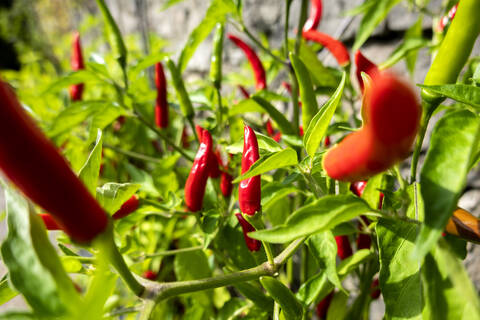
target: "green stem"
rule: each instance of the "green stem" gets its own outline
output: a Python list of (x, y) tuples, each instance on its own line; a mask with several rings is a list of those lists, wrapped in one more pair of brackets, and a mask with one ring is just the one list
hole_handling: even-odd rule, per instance
[(220, 90), (220, 88), (216, 88), (217, 97), (218, 101), (217, 100), (218, 105), (218, 109), (217, 124), (218, 132), (221, 133), (223, 128), (223, 111), (222, 98)]
[(288, 35), (289, 23), (290, 11), (292, 0), (286, 0), (286, 12), (284, 30), (284, 39), (285, 55), (287, 61), (289, 57), (289, 50)]
[(110, 149), (118, 153), (128, 156), (128, 157), (146, 161), (151, 162), (159, 163), (161, 162), (159, 159), (135, 152), (123, 149), (116, 147), (107, 143), (103, 143), (103, 147), (109, 149)]
[(283, 65), (287, 66), (288, 64), (282, 59), (276, 55), (269, 49), (262, 44), (249, 30), (241, 20), (241, 31), (243, 31), (248, 37), (253, 42), (267, 54), (273, 58), (274, 60)]
[[(298, 97), (299, 91), (299, 86), (297, 78), (293, 68), (289, 68), (290, 78), (291, 78), (292, 86), (291, 98), (293, 106), (293, 118), (292, 120), (294, 129), (296, 134), (299, 134), (299, 122), (300, 106)], [(304, 128), (305, 131), (308, 128)]]
[(440, 103), (431, 103), (427, 101), (423, 100), (423, 108), (424, 112), (422, 116), (422, 120), (420, 130), (418, 134), (414, 151), (412, 158), (411, 169), (410, 180), (410, 184), (416, 181), (418, 161), (421, 150), (425, 136), (429, 121), (434, 111), (439, 104)]
[(195, 251), (202, 250), (203, 247), (201, 246), (196, 246), (194, 247), (182, 248), (180, 249), (170, 250), (159, 252), (152, 254), (146, 254), (139, 257), (137, 258), (140, 259), (145, 259), (163, 256), (175, 255), (181, 253), (190, 252)]
[(99, 253), (106, 257), (110, 264), (116, 269), (120, 276), (132, 292), (136, 295), (140, 297), (145, 292), (145, 287), (137, 281), (137, 280), (133, 275), (126, 264), (115, 243), (113, 237), (113, 227), (111, 222), (108, 227), (105, 231), (95, 238), (93, 244), (99, 251)]
[(193, 157), (192, 157), (188, 154), (180, 147), (175, 144), (165, 133), (161, 131), (153, 125), (146, 119), (136, 110), (135, 109), (135, 114), (137, 118), (149, 128), (153, 131), (170, 146), (175, 150), (180, 153), (183, 157), (192, 162), (194, 161)]
[(302, 33), (303, 27), (307, 18), (307, 14), (308, 0), (302, 0), (300, 13), (300, 17), (298, 22), (296, 39), (295, 46), (295, 54), (298, 54), (302, 37)]

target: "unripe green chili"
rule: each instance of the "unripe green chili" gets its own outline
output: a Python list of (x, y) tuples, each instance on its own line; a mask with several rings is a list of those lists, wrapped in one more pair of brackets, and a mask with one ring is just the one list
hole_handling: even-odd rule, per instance
[(166, 63), (171, 75), (173, 85), (177, 95), (182, 113), (186, 118), (190, 119), (194, 116), (194, 112), (192, 104), (179, 71), (174, 62), (170, 58), (166, 58)]
[(213, 50), (211, 59), (210, 78), (216, 89), (221, 89), (222, 67), (222, 55), (223, 49), (224, 29), (224, 25), (221, 23), (217, 23), (216, 28), (215, 34), (213, 40)]
[[(480, 33), (480, 21), (479, 17), (480, 9), (480, 0), (462, 0), (459, 3), (455, 18), (452, 22), (436, 56), (426, 76), (424, 83), (426, 85), (439, 85), (451, 83), (455, 83), (458, 76), (465, 64), (472, 50), (476, 39)], [(439, 96), (428, 91), (428, 89), (422, 89), (422, 98), (430, 104), (438, 105), (443, 99)]]
[(115, 58), (119, 63), (122, 69), (125, 71), (127, 59), (127, 51), (121, 34), (119, 29), (108, 8), (106, 5), (104, 0), (97, 0), (97, 3), (105, 21), (107, 32), (108, 39), (113, 52)]

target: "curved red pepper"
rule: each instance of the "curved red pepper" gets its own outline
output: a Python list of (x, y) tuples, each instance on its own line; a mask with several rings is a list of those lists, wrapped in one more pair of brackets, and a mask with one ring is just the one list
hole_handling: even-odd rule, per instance
[(168, 114), (169, 114), (167, 96), (167, 84), (165, 75), (163, 67), (161, 63), (157, 63), (155, 66), (155, 80), (157, 91), (156, 103), (155, 108), (155, 117), (156, 125), (160, 128), (167, 128), (169, 123)]
[[(80, 40), (79, 32), (75, 31), (73, 35), (72, 47), (71, 64), (71, 68), (75, 71), (80, 70), (85, 68), (82, 51)], [(80, 83), (71, 86), (69, 88), (71, 100), (76, 101), (82, 100), (82, 97), (84, 89), (84, 84)]]
[(361, 72), (366, 72), (370, 77), (374, 78), (373, 77), (380, 72), (376, 64), (375, 64), (364, 56), (361, 52), (360, 50), (357, 50), (354, 57), (356, 68), (356, 77), (362, 92), (363, 92), (364, 88), (364, 85), (363, 80), (361, 76)]
[(316, 42), (320, 44), (330, 51), (337, 61), (339, 65), (343, 67), (348, 65), (350, 62), (349, 54), (348, 51), (341, 41), (339, 41), (324, 33), (314, 30), (303, 31), (303, 36), (306, 40), (310, 40)]
[(328, 310), (329, 307), (334, 294), (334, 292), (332, 291), (321, 301), (317, 304), (316, 310), (317, 316), (321, 319), (326, 319), (327, 314)]
[(228, 38), (233, 42), (241, 49), (243, 50), (246, 56), (249, 61), (255, 76), (256, 84), (256, 89), (259, 90), (265, 89), (267, 87), (266, 82), (266, 75), (265, 70), (260, 60), (254, 50), (247, 44), (243, 40), (231, 34), (227, 34)]
[(52, 231), (57, 230), (61, 230), (61, 228), (51, 215), (47, 213), (42, 213), (44, 214), (39, 214), (43, 221), (47, 230), (51, 230)]
[(235, 215), (237, 218), (239, 222), (242, 229), (246, 245), (250, 251), (254, 252), (259, 250), (261, 246), (261, 242), (258, 240), (251, 238), (247, 235), (250, 232), (256, 231), (254, 227), (247, 221), (244, 218), (241, 213), (236, 213)]
[(232, 185), (233, 177), (228, 172), (224, 171), (222, 171), (220, 180), (220, 184), (222, 195), (227, 198), (231, 196), (233, 188), (233, 183)]
[(421, 108), (414, 91), (410, 86), (391, 74), (385, 73), (380, 73), (373, 78), (371, 87), (365, 91), (364, 106), (364, 125), (360, 130), (349, 135), (342, 141), (326, 153), (323, 159), (323, 166), (327, 174), (332, 178), (343, 181), (352, 181), (364, 180), (387, 169), (408, 156), (420, 124)]
[(116, 220), (123, 218), (127, 216), (138, 208), (139, 204), (139, 198), (138, 196), (134, 194), (128, 200), (123, 203), (119, 210), (118, 210), (114, 213), (112, 217)]
[(343, 235), (341, 236), (335, 236), (335, 238), (337, 246), (337, 253), (340, 259), (343, 260), (349, 257), (353, 254), (349, 239), (347, 235)]
[(185, 202), (189, 211), (195, 212), (202, 209), (203, 201), (204, 196), (209, 173), (209, 155), (212, 149), (212, 138), (210, 134), (207, 130), (204, 130), (201, 140), (200, 146), (198, 150), (192, 167), (189, 175), (187, 179), (184, 191), (185, 193)]
[[(242, 212), (249, 215), (254, 215), (256, 212), (261, 210), (261, 180), (259, 175), (255, 176), (241, 181), (239, 185), (239, 205)], [(244, 133), (244, 145), (242, 159), (242, 174), (248, 171), (252, 164), (256, 162), (259, 158), (259, 152), (257, 139), (254, 131), (249, 126), (245, 126)]]
[(322, 0), (311, 0), (311, 4), (310, 13), (309, 17), (305, 23), (304, 28), (303, 26), (303, 31), (315, 30), (317, 28), (322, 16)]
[[(209, 177), (216, 179), (216, 178), (220, 177), (221, 173), (219, 166), (219, 160), (212, 150), (209, 155), (208, 163), (209, 171)], [(203, 131), (207, 131), (200, 126), (201, 125), (196, 125), (195, 128), (196, 132), (199, 137), (203, 137)]]
[(55, 146), (50, 142), (20, 105), (12, 91), (5, 82), (0, 81), (0, 168), (8, 178), (14, 184), (28, 197), (52, 215), (62, 229), (77, 242), (88, 242), (104, 231), (109, 223), (105, 212), (79, 179), (70, 168)]

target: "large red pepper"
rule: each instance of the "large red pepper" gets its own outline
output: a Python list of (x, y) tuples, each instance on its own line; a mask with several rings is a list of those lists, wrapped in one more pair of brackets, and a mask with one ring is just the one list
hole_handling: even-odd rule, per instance
[(376, 74), (380, 72), (380, 71), (375, 63), (374, 63), (368, 59), (362, 54), (360, 50), (357, 50), (354, 57), (356, 68), (356, 77), (362, 92), (363, 92), (364, 88), (364, 85), (363, 80), (361, 76), (361, 72), (363, 72), (367, 73), (370, 77), (374, 77)]
[[(85, 68), (82, 51), (80, 40), (79, 32), (75, 31), (73, 35), (72, 47), (71, 64), (71, 68), (75, 71), (80, 70)], [(82, 97), (84, 89), (84, 84), (80, 83), (71, 86), (69, 88), (71, 100), (76, 101), (82, 100)]]
[(185, 193), (185, 202), (189, 210), (194, 212), (201, 210), (202, 208), (205, 191), (209, 173), (209, 156), (212, 150), (212, 138), (210, 134), (207, 130), (204, 130), (201, 138), (201, 142), (189, 175), (187, 179), (184, 191)]
[(322, 0), (311, 0), (311, 4), (310, 13), (309, 17), (305, 23), (303, 29), (303, 31), (315, 30), (317, 28), (322, 16)]
[(347, 66), (350, 62), (349, 54), (348, 51), (342, 42), (324, 33), (314, 30), (303, 31), (303, 36), (306, 40), (310, 40), (316, 42), (320, 44), (330, 51), (337, 61), (339, 65), (343, 67)]
[[(242, 212), (249, 215), (254, 215), (256, 212), (261, 210), (261, 177), (258, 175), (241, 181), (239, 187), (239, 205)], [(244, 145), (242, 159), (242, 174), (248, 171), (251, 166), (259, 159), (259, 152), (257, 139), (254, 131), (249, 126), (245, 126), (244, 133)]]
[(160, 128), (167, 128), (169, 120), (168, 118), (169, 110), (168, 112), (167, 89), (167, 84), (165, 75), (163, 67), (161, 63), (157, 63), (155, 66), (155, 80), (157, 92), (156, 102), (155, 109), (155, 117), (156, 125)]
[(260, 60), (254, 50), (247, 44), (239, 38), (231, 34), (227, 34), (228, 38), (233, 42), (241, 49), (243, 50), (246, 56), (249, 61), (255, 76), (256, 84), (256, 89), (259, 90), (265, 89), (267, 87), (266, 82), (266, 75), (265, 70)]
[(261, 242), (258, 240), (249, 237), (248, 234), (250, 232), (256, 231), (254, 227), (247, 221), (245, 219), (240, 212), (235, 214), (239, 222), (242, 229), (245, 241), (246, 244), (249, 250), (253, 252), (259, 250), (261, 246)]
[(373, 78), (371, 87), (365, 91), (364, 106), (364, 125), (360, 130), (349, 135), (337, 145), (329, 150), (323, 158), (323, 166), (327, 174), (332, 178), (343, 181), (355, 181), (364, 180), (387, 169), (408, 156), (420, 124), (421, 108), (414, 91), (410, 86), (389, 73), (379, 73)]
[(349, 257), (353, 254), (352, 250), (348, 236), (344, 235), (340, 235), (342, 236), (335, 236), (335, 238), (337, 246), (337, 253), (340, 259), (343, 260)]
[(127, 216), (138, 208), (139, 204), (139, 197), (136, 195), (132, 195), (128, 200), (124, 202), (120, 208), (113, 214), (112, 218), (116, 220), (123, 218)]
[(79, 242), (88, 242), (104, 231), (109, 223), (105, 212), (72, 170), (54, 145), (49, 141), (22, 107), (16, 98), (11, 88), (4, 82), (0, 81), (0, 168), (8, 178), (14, 184), (28, 197), (52, 215), (61, 228), (73, 239)]

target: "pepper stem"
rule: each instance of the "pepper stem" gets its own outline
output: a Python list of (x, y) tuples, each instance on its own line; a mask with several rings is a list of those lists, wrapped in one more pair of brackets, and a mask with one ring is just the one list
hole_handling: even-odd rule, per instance
[(110, 223), (106, 230), (95, 238), (93, 242), (93, 246), (99, 251), (99, 254), (104, 256), (118, 272), (120, 276), (132, 292), (139, 297), (141, 297), (145, 289), (145, 287), (137, 281), (127, 266), (114, 241), (113, 234), (113, 230), (112, 223)]

